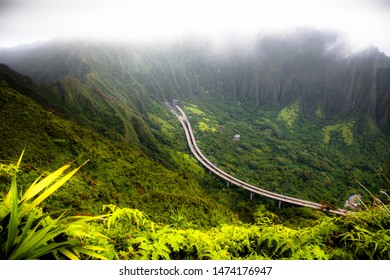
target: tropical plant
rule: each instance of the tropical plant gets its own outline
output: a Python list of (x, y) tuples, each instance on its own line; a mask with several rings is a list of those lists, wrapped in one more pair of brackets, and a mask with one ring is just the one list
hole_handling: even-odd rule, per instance
[(58, 218), (52, 219), (50, 215), (55, 213), (43, 213), (39, 206), (46, 198), (52, 194), (76, 173), (80, 169), (82, 165), (63, 176), (64, 172), (73, 164), (70, 163), (65, 165), (44, 178), (40, 177), (33, 182), (23, 195), (18, 194), (17, 177), (17, 173), (20, 166), (24, 151), (23, 151), (16, 165), (15, 172), (12, 179), (10, 190), (6, 196), (0, 203), (0, 259), (27, 259), (50, 258), (61, 258), (59, 251), (64, 256), (71, 259), (88, 258), (88, 257), (101, 259), (105, 257), (99, 253), (107, 249), (96, 246), (91, 246), (82, 242), (82, 237), (89, 235), (80, 229), (78, 232), (78, 238), (69, 237), (68, 233), (78, 228), (83, 224), (101, 217), (65, 217), (65, 213), (60, 214)]

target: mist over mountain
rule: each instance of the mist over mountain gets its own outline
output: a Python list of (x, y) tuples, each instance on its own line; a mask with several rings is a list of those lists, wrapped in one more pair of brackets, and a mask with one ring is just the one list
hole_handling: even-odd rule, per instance
[[(112, 103), (145, 112), (149, 98), (161, 102), (173, 99), (201, 98), (203, 92), (207, 91), (216, 96), (256, 108), (266, 107), (281, 108), (298, 101), (307, 115), (313, 114), (317, 110), (321, 110), (327, 117), (336, 114), (367, 114), (380, 124), (389, 125), (389, 102), (390, 58), (373, 47), (358, 53), (349, 54), (336, 34), (304, 30), (289, 35), (260, 37), (242, 42), (233, 42), (234, 38), (219, 44), (214, 42), (200, 39), (177, 42), (149, 44), (114, 44), (85, 41), (67, 41), (59, 40), (41, 44), (29, 48), (4, 50), (0, 52), (0, 61), (41, 83), (56, 83), (57, 91), (49, 97), (60, 107), (76, 109), (77, 105), (66, 99), (72, 87), (80, 87), (84, 88), (78, 98), (88, 102), (97, 103), (91, 100), (99, 99), (98, 104), (106, 103), (110, 107)], [(97, 117), (92, 113), (91, 118)]]

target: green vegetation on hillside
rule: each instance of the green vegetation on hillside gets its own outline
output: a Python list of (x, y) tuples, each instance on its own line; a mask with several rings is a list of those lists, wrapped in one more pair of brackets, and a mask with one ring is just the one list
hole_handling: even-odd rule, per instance
[[(174, 213), (180, 213), (195, 227), (208, 227), (233, 220), (236, 216), (230, 209), (229, 202), (220, 203), (216, 200), (209, 200), (207, 192), (213, 192), (211, 185), (200, 186), (199, 182), (206, 174), (194, 161), (182, 152), (171, 152), (172, 163), (178, 171), (169, 170), (158, 162), (149, 158), (139, 148), (110, 140), (69, 120), (65, 120), (46, 110), (27, 97), (10, 88), (5, 82), (1, 82), (0, 91), (0, 104), (1, 108), (0, 121), (0, 142), (2, 143), (0, 151), (1, 167), (0, 172), (1, 192), (5, 193), (4, 184), (12, 180), (8, 173), (12, 171), (8, 165), (8, 161), (15, 157), (25, 147), (27, 151), (19, 176), (22, 183), (27, 182), (45, 171), (57, 168), (61, 163), (75, 160), (79, 162), (89, 159), (89, 163), (61, 189), (43, 203), (44, 209), (52, 211), (66, 208), (70, 214), (97, 214), (103, 205), (113, 203), (121, 207), (133, 207), (144, 211), (155, 222), (168, 222)], [(176, 125), (177, 134), (183, 134), (177, 122), (160, 128), (173, 130), (169, 125)], [(183, 150), (186, 143), (182, 142)], [(174, 116), (168, 115), (174, 120)]]
[(294, 104), (286, 107), (282, 109), (279, 113), (277, 117), (277, 120), (280, 120), (285, 122), (290, 129), (293, 125), (295, 121), (298, 116), (299, 112), (299, 104), (297, 103)]
[(353, 134), (352, 130), (354, 123), (355, 122), (346, 122), (346, 123), (331, 125), (326, 126), (322, 129), (324, 136), (324, 140), (323, 140), (325, 144), (328, 144), (332, 137), (331, 136), (333, 132), (340, 132), (345, 144), (350, 145), (353, 143)]
[[(211, 94), (198, 101), (198, 109), (204, 111), (202, 115), (187, 111), (188, 116), (195, 131), (195, 136), (201, 149), (215, 163), (224, 170), (257, 186), (280, 193), (314, 201), (335, 204), (342, 207), (348, 197), (352, 194), (361, 192), (356, 186), (356, 180), (361, 182), (374, 192), (379, 191), (381, 187), (377, 173), (378, 165), (384, 167), (388, 166), (390, 155), (386, 145), (390, 141), (389, 136), (379, 130), (370, 118), (360, 118), (342, 122), (343, 118), (339, 117), (339, 124), (334, 125), (338, 118), (317, 120), (301, 116), (297, 119), (298, 109), (297, 103), (281, 110), (279, 113), (267, 109), (255, 111), (250, 107), (238, 106), (226, 101), (218, 99)], [(202, 129), (199, 125), (205, 121), (219, 123), (218, 130), (214, 131)], [(233, 141), (233, 136), (237, 133), (241, 135), (240, 141)], [(193, 99), (191, 103), (197, 102)]]
[(185, 106), (185, 110), (186, 110), (196, 115), (203, 116), (207, 115), (206, 114), (198, 108), (196, 106), (192, 105), (193, 106)]
[[(142, 212), (136, 209), (120, 208), (112, 204), (102, 206), (102, 215), (95, 217), (61, 217), (52, 219), (52, 212), (43, 212), (38, 204), (63, 185), (78, 169), (55, 181), (70, 166), (67, 165), (39, 180), (34, 181), (23, 196), (19, 197), (15, 173), (7, 196), (0, 201), (0, 222), (2, 229), (0, 237), (0, 259), (7, 259), (125, 259), (158, 260), (181, 259), (217, 260), (242, 259), (295, 259), (307, 260), (338, 259), (390, 259), (390, 238), (388, 231), (390, 224), (390, 209), (385, 205), (343, 217), (323, 218), (317, 221), (315, 225), (298, 229), (276, 224), (274, 214), (264, 211), (257, 212), (255, 224), (222, 224), (210, 229), (193, 229), (186, 221), (182, 213), (173, 213), (170, 223), (154, 223)], [(17, 170), (20, 164), (20, 159), (15, 169)], [(34, 198), (42, 190), (42, 194)]]

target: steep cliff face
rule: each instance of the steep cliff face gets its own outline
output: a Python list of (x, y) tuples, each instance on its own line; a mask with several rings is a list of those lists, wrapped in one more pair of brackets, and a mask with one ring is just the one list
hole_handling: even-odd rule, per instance
[[(207, 90), (223, 97), (249, 105), (258, 107), (265, 106), (280, 108), (298, 101), (302, 104), (304, 111), (311, 115), (319, 108), (327, 115), (340, 114), (351, 114), (367, 113), (379, 123), (388, 124), (389, 84), (390, 59), (373, 47), (361, 53), (344, 57), (339, 51), (327, 49), (331, 43), (325, 38), (311, 38), (305, 37), (299, 44), (285, 40), (273, 38), (265, 39), (259, 41), (247, 51), (233, 49), (227, 54), (221, 55), (203, 54), (193, 51), (198, 54), (197, 59), (183, 59), (173, 65), (174, 69), (175, 82), (188, 94), (194, 94)], [(164, 68), (164, 72), (172, 71), (168, 68)]]
[(336, 114), (368, 114), (378, 123), (389, 125), (390, 71), (390, 59), (373, 47), (358, 54), (349, 55), (341, 48), (337, 48), (337, 35), (312, 32), (304, 32), (282, 38), (278, 37), (261, 38), (242, 44), (233, 43), (217, 47), (211, 43), (186, 41), (169, 45), (152, 46), (132, 45), (113, 45), (82, 42), (55, 42), (27, 49), (0, 52), (0, 61), (7, 63), (20, 72), (31, 76), (39, 82), (58, 82), (63, 91), (70, 79), (94, 90), (87, 94), (86, 99), (95, 99), (98, 91), (120, 107), (124, 105), (140, 112), (145, 112), (149, 100), (166, 101), (175, 98), (183, 99), (200, 95), (205, 92), (236, 102), (259, 108), (263, 106), (281, 108), (299, 100), (303, 110), (310, 116), (320, 109), (327, 117)]

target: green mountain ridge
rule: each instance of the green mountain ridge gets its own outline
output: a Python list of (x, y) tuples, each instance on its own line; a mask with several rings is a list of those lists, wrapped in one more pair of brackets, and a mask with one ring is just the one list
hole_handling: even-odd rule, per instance
[[(137, 147), (111, 140), (83, 127), (71, 120), (66, 120), (46, 110), (28, 97), (20, 93), (8, 85), (6, 81), (2, 79), (0, 88), (1, 128), (0, 140), (2, 144), (0, 150), (1, 166), (0, 170), (1, 192), (5, 192), (9, 177), (7, 171), (9, 162), (13, 162), (25, 147), (26, 151), (21, 182), (28, 182), (34, 177), (41, 173), (57, 167), (66, 162), (75, 161), (80, 162), (90, 159), (80, 172), (68, 185), (58, 192), (45, 205), (46, 210), (68, 209), (68, 213), (86, 213), (95, 214), (100, 212), (102, 205), (107, 204), (138, 208), (142, 210), (155, 221), (170, 223), (170, 217), (180, 213), (196, 226), (207, 226), (216, 225), (223, 221), (228, 222), (237, 216), (228, 208), (229, 202), (222, 204), (214, 199), (207, 186), (201, 187), (198, 180), (193, 179), (193, 174), (183, 168), (180, 174), (180, 168), (174, 171), (168, 169), (149, 157)], [(0, 77), (4, 77), (18, 79), (24, 78), (5, 66), (1, 66)], [(31, 90), (40, 89), (37, 85), (30, 83)], [(31, 80), (26, 79), (23, 88), (26, 89)], [(186, 164), (184, 158), (180, 165)], [(204, 217), (200, 220), (196, 220), (200, 216)], [(182, 158), (176, 155), (176, 160)]]
[(306, 114), (314, 115), (317, 109), (321, 109), (325, 116), (337, 114), (368, 114), (378, 123), (388, 125), (388, 102), (389, 94), (390, 59), (373, 47), (359, 54), (347, 55), (339, 48), (331, 48), (338, 40), (337, 35), (306, 31), (283, 38), (275, 37), (258, 38), (240, 47), (233, 43), (220, 49), (207, 42), (194, 42), (190, 40), (179, 43), (155, 45), (120, 45), (82, 41), (55, 41), (31, 49), (0, 52), (0, 59), (20, 72), (28, 75), (40, 82), (61, 82), (64, 77), (71, 77), (90, 87), (95, 87), (106, 95), (128, 102), (127, 106), (142, 112), (147, 109), (149, 98), (159, 101), (169, 101), (173, 98), (186, 100), (200, 97), (205, 90), (216, 96), (259, 109), (266, 107), (280, 109), (296, 101), (300, 101)]

